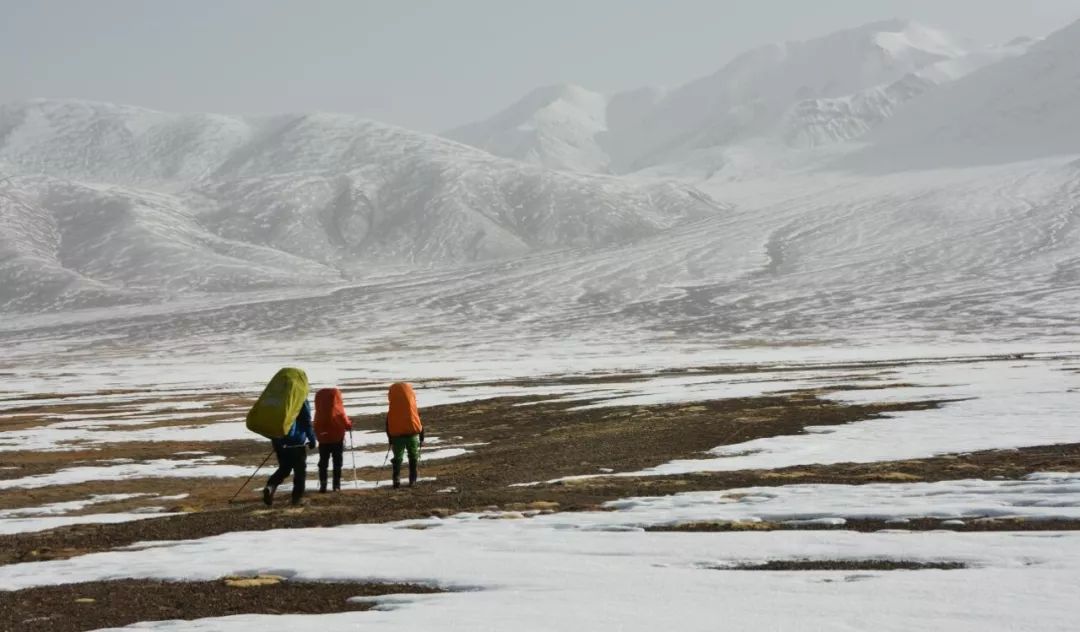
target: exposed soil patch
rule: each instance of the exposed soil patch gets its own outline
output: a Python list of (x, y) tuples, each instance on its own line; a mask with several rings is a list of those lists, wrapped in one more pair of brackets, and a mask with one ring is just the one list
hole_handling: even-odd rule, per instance
[[(84, 498), (92, 494), (152, 492), (167, 495), (189, 493), (189, 497), (177, 503), (188, 511), (187, 515), (111, 525), (77, 525), (48, 532), (0, 537), (0, 563), (61, 557), (153, 539), (186, 539), (233, 531), (387, 521), (476, 510), (517, 503), (556, 502), (562, 510), (590, 509), (608, 500), (651, 491), (642, 479), (602, 479), (595, 484), (540, 487), (509, 487), (514, 484), (607, 469), (617, 472), (645, 468), (678, 458), (692, 458), (715, 446), (761, 437), (802, 433), (804, 426), (836, 425), (884, 415), (894, 411), (931, 408), (936, 402), (852, 405), (823, 400), (812, 394), (796, 393), (791, 395), (732, 399), (681, 404), (572, 410), (583, 402), (554, 402), (533, 398), (505, 398), (435, 407), (423, 410), (427, 431), (449, 443), (484, 443), (465, 456), (422, 463), (421, 476), (436, 477), (438, 482), (396, 492), (384, 489), (351, 491), (347, 475), (343, 494), (309, 495), (309, 506), (301, 511), (265, 511), (255, 493), (271, 472), (264, 469), (235, 505), (226, 504), (244, 479), (220, 479), (105, 481), (31, 491), (37, 504)], [(230, 461), (258, 464), (265, 457), (268, 445), (257, 442), (229, 443)], [(27, 490), (9, 490), (0, 494), (0, 504), (26, 506)], [(382, 416), (372, 415), (354, 418), (358, 429), (382, 430)], [(388, 469), (360, 471), (364, 478), (389, 478)], [(674, 491), (714, 487), (715, 482), (703, 478), (703, 484), (687, 487), (686, 479)], [(116, 445), (117, 450), (152, 449), (153, 443), (136, 446)], [(309, 489), (316, 487), (315, 472), (308, 472)], [(140, 499), (135, 504), (155, 504), (153, 499)], [(191, 444), (182, 447), (189, 450), (206, 446)], [(453, 493), (437, 492), (452, 487)]]
[(1080, 472), (1080, 444), (1061, 444), (1008, 450), (995, 450), (911, 460), (871, 463), (845, 463), (826, 465), (807, 465), (771, 470), (748, 470), (634, 478), (599, 478), (567, 481), (545, 487), (551, 492), (560, 487), (571, 487), (581, 494), (587, 491), (600, 495), (609, 489), (628, 491), (632, 495), (663, 495), (687, 491), (716, 490), (760, 486), (774, 486), (794, 484), (847, 484), (925, 482), (967, 479), (1018, 479), (1034, 472)]
[[(136, 442), (105, 444), (86, 449), (50, 452), (23, 451), (13, 452), (0, 452), (0, 462), (5, 467), (16, 468), (0, 470), (0, 480), (20, 478), (52, 473), (64, 469), (78, 467), (107, 467), (120, 463), (114, 459), (129, 459), (136, 462), (161, 459), (184, 460), (213, 455), (226, 457), (215, 464), (251, 465), (252, 469), (266, 456), (266, 451), (260, 455), (255, 451), (264, 449), (263, 443), (255, 441), (189, 442)], [(94, 494), (154, 492), (169, 495), (185, 492), (201, 494), (208, 479), (186, 479), (148, 478), (129, 480), (105, 480), (66, 485), (29, 488), (11, 488), (0, 490), (0, 510), (39, 504), (77, 500)], [(232, 484), (234, 479), (220, 479), (209, 484), (212, 489), (226, 481)], [(217, 502), (217, 491), (205, 500), (209, 503)]]
[(371, 584), (283, 581), (245, 587), (228, 585), (235, 582), (164, 582), (149, 580), (120, 580), (41, 587), (0, 593), (0, 630), (71, 632), (126, 626), (140, 621), (183, 620), (244, 614), (320, 614), (371, 609), (372, 603), (348, 603), (350, 597), (413, 593), (433, 593), (441, 591), (431, 587), (405, 584)]
[[(192, 458), (200, 455), (192, 453), (198, 452), (227, 457), (229, 463), (249, 464), (263, 446), (263, 441), (243, 440), (237, 441), (195, 442), (187, 441), (149, 441), (94, 444), (77, 449), (58, 451), (33, 451), (27, 450), (0, 452), (0, 461), (5, 466), (18, 466), (27, 470), (40, 466), (48, 472), (77, 465), (101, 465), (103, 461), (118, 459), (146, 460), (168, 458)], [(260, 462), (261, 458), (253, 462)], [(265, 457), (266, 451), (261, 455)]]
[(30, 466), (35, 465), (51, 465), (58, 469), (72, 465), (88, 465), (98, 461), (126, 458), (141, 460), (164, 458), (188, 458), (199, 456), (196, 452), (227, 457), (233, 463), (249, 463), (262, 447), (262, 440), (241, 440), (204, 442), (186, 441), (147, 441), (92, 444), (76, 449), (57, 451), (28, 451), (0, 452), (0, 460), (6, 465)]
[(647, 527), (645, 531), (656, 532), (712, 533), (718, 532), (802, 530), (839, 530), (865, 532), (874, 532), (886, 530), (921, 531), (943, 530), (968, 532), (1057, 531), (1080, 530), (1080, 520), (1067, 519), (988, 518), (975, 516), (963, 519), (958, 523), (953, 520), (933, 518), (915, 518), (901, 522), (889, 520), (849, 519), (843, 524), (754, 521), (700, 521)]
[(902, 560), (772, 560), (768, 562), (730, 566), (710, 567), (715, 570), (758, 571), (884, 571), (907, 570), (955, 570), (967, 568), (966, 564), (958, 562), (943, 561), (933, 562), (925, 562)]
[[(835, 381), (842, 379), (876, 380), (895, 373), (898, 368), (923, 365), (968, 364), (975, 362), (1012, 362), (1027, 358), (1032, 354), (1019, 353), (1015, 354), (999, 354), (976, 357), (938, 358), (913, 358), (896, 360), (862, 361), (805, 364), (799, 363), (789, 363), (727, 364), (723, 365), (669, 368), (656, 371), (599, 372), (574, 375), (545, 375), (509, 380), (465, 381), (450, 377), (425, 380), (430, 383), (451, 383), (463, 387), (488, 386), (521, 386), (526, 387), (601, 384), (641, 381), (662, 377), (693, 375), (698, 376), (773, 373), (805, 373), (807, 379), (813, 379), (813, 374), (820, 374), (821, 379)], [(867, 373), (867, 369), (879, 369), (876, 374)], [(376, 390), (386, 385), (373, 385), (370, 390)], [(1064, 358), (1069, 356), (1053, 356), (1050, 358)], [(1039, 359), (1051, 359), (1041, 355)], [(847, 376), (844, 371), (852, 371)], [(818, 343), (807, 343), (812, 346)]]
[[(827, 426), (880, 417), (901, 410), (921, 410), (937, 407), (942, 402), (911, 402), (876, 405), (849, 405), (818, 398), (815, 394), (803, 392), (782, 396), (769, 396), (650, 406), (626, 406), (581, 410), (577, 408), (588, 402), (547, 402), (534, 398), (505, 398), (438, 407), (427, 413), (425, 420), (439, 436), (462, 436), (462, 442), (488, 442), (475, 457), (458, 459), (458, 481), (468, 488), (539, 481), (586, 473), (631, 471), (653, 466), (678, 458), (693, 458), (714, 447), (764, 437), (802, 433), (805, 426)], [(382, 419), (377, 416), (373, 421), (381, 428)]]
[[(979, 357), (933, 358), (915, 358), (896, 360), (864, 361), (804, 365), (800, 364), (787, 364), (783, 365), (757, 364), (706, 366), (664, 369), (657, 373), (664, 374), (699, 374), (704, 375), (796, 371), (816, 371), (834, 373), (851, 370), (863, 370), (870, 368), (894, 369), (904, 367), (927, 365), (968, 364), (975, 362), (1012, 362), (1025, 359), (1033, 355), (1028, 353), (1016, 353), (1014, 354), (996, 354)], [(1040, 356), (1041, 360), (1052, 359), (1067, 359), (1068, 355)]]
[[(478, 443), (473, 453), (451, 459), (421, 463), (421, 476), (438, 479), (413, 489), (351, 490), (347, 471), (342, 494), (308, 494), (305, 509), (263, 508), (256, 493), (271, 471), (263, 469), (234, 505), (226, 504), (244, 479), (150, 479), (96, 482), (73, 486), (0, 492), (0, 506), (22, 506), (82, 498), (92, 494), (151, 492), (164, 495), (190, 494), (166, 508), (186, 515), (107, 525), (77, 525), (44, 532), (0, 537), (0, 564), (67, 557), (148, 540), (190, 539), (234, 531), (323, 526), (363, 522), (381, 522), (462, 512), (545, 506), (547, 511), (593, 510), (616, 498), (799, 483), (848, 483), (928, 481), (968, 478), (1018, 478), (1035, 471), (1080, 471), (1080, 445), (998, 451), (887, 463), (834, 465), (658, 477), (606, 477), (527, 487), (509, 485), (588, 473), (636, 471), (672, 460), (699, 457), (708, 449), (762, 437), (798, 434), (806, 427), (845, 424), (901, 411), (933, 408), (943, 404), (934, 401), (855, 405), (819, 398), (817, 389), (781, 395), (652, 406), (626, 406), (574, 411), (584, 402), (548, 401), (538, 397), (503, 398), (426, 408), (422, 412), (429, 436), (441, 437), (446, 444)], [(140, 458), (171, 451), (202, 450), (228, 455), (231, 462), (255, 465), (265, 458), (269, 442), (244, 441), (212, 444), (116, 444), (94, 455), (106, 459), (122, 452)], [(382, 431), (381, 415), (354, 416), (357, 429)], [(361, 469), (361, 478), (389, 478), (389, 467)], [(991, 530), (999, 523), (971, 521), (970, 530)], [(918, 528), (851, 523), (843, 528)], [(315, 471), (308, 470), (308, 492), (316, 489)], [(132, 505), (159, 505), (153, 498), (131, 501)], [(278, 493), (281, 500), (288, 496), (288, 482)]]

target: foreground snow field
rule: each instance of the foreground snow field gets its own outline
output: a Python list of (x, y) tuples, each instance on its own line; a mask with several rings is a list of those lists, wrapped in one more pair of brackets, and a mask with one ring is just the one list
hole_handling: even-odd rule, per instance
[[(238, 573), (270, 573), (302, 580), (385, 580), (434, 582), (462, 593), (386, 599), (377, 612), (297, 617), (240, 616), (188, 622), (141, 624), (142, 629), (239, 631), (307, 627), (330, 630), (501, 629), (539, 630), (572, 629), (586, 621), (600, 629), (654, 630), (678, 620), (680, 629), (713, 630), (719, 625), (740, 629), (815, 630), (1075, 630), (1075, 595), (1080, 586), (1080, 538), (1074, 533), (1005, 534), (800, 532), (721, 534), (623, 533), (625, 523), (649, 523), (649, 514), (632, 507), (614, 512), (559, 515), (521, 520), (478, 520), (472, 515), (437, 521), (232, 534), (190, 542), (155, 543), (129, 551), (90, 555), (68, 561), (0, 567), (0, 588), (14, 589), (48, 583), (136, 577), (188, 580), (211, 579)], [(734, 563), (789, 559), (949, 561), (968, 565), (967, 569), (875, 572), (765, 572), (721, 570)]]

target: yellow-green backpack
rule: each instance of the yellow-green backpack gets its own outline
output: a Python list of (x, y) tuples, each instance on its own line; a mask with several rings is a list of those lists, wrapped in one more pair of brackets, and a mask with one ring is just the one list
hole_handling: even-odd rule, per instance
[(305, 372), (297, 368), (282, 368), (273, 377), (248, 413), (246, 419), (246, 429), (271, 439), (284, 437), (290, 430), (308, 395), (309, 383)]

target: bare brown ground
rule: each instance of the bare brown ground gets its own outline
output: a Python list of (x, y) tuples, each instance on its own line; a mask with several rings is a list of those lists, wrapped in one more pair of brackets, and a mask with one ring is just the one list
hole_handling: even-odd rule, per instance
[(0, 592), (0, 630), (11, 631), (72, 632), (124, 626), (143, 621), (183, 620), (244, 614), (316, 614), (368, 610), (372, 603), (348, 603), (350, 597), (440, 592), (432, 587), (403, 584), (313, 583), (290, 581), (247, 587), (228, 586), (225, 581), (207, 582), (164, 582), (149, 580), (120, 580), (33, 588), (11, 592)]
[[(1080, 445), (1071, 445), (982, 453), (887, 463), (837, 465), (655, 477), (606, 477), (524, 487), (510, 485), (589, 473), (635, 471), (676, 459), (697, 458), (707, 449), (763, 437), (801, 433), (805, 427), (843, 424), (907, 410), (934, 408), (947, 402), (915, 402), (863, 405), (838, 404), (819, 395), (861, 385), (825, 386), (820, 388), (768, 396), (655, 406), (628, 406), (572, 411), (585, 402), (546, 401), (536, 397), (503, 398), (428, 408), (423, 413), (429, 436), (439, 436), (446, 444), (481, 443), (470, 455), (422, 464), (421, 475), (438, 479), (409, 490), (349, 490), (350, 472), (346, 471), (345, 492), (322, 495), (309, 493), (305, 509), (263, 508), (256, 494), (270, 472), (263, 469), (235, 504), (227, 503), (244, 479), (151, 479), (93, 482), (69, 486), (0, 492), (0, 508), (34, 505), (86, 498), (92, 494), (149, 492), (161, 495), (189, 494), (182, 500), (166, 503), (151, 497), (92, 507), (83, 512), (124, 511), (153, 504), (185, 515), (120, 524), (71, 526), (40, 533), (0, 536), (0, 564), (67, 557), (148, 540), (188, 539), (235, 531), (377, 522), (492, 509), (594, 510), (607, 501), (633, 496), (797, 483), (846, 483), (935, 481), (968, 478), (1018, 478), (1035, 471), (1080, 471)], [(200, 450), (228, 457), (227, 462), (254, 466), (264, 459), (270, 446), (264, 441), (111, 444), (100, 450), (16, 455), (19, 476), (112, 458), (171, 458), (178, 452)], [(637, 378), (636, 373), (548, 378), (520, 382), (521, 386), (618, 381)], [(1017, 521), (971, 521), (964, 529), (978, 530), (1042, 528)], [(678, 371), (686, 374), (760, 372), (763, 367), (747, 366)], [(354, 417), (358, 429), (382, 430), (381, 415)], [(388, 469), (360, 469), (362, 480), (388, 479)], [(851, 522), (847, 528), (874, 530), (897, 525)], [(698, 525), (683, 530), (734, 530), (730, 524)], [(938, 521), (913, 522), (903, 528), (942, 528)], [(249, 400), (232, 393), (220, 406), (234, 406)], [(825, 370), (866, 369), (866, 364), (838, 364)], [(308, 471), (308, 490), (316, 486), (314, 471)], [(353, 389), (373, 390), (380, 385), (354, 384)], [(878, 377), (887, 377), (890, 365), (882, 364)], [(1012, 361), (1009, 356), (985, 361)], [(288, 482), (279, 495), (287, 498)], [(1077, 525), (1058, 523), (1060, 529)]]
[[(11, 479), (50, 473), (66, 468), (86, 466), (107, 466), (112, 459), (150, 460), (157, 459), (190, 459), (201, 455), (182, 453), (197, 452), (226, 457), (221, 464), (257, 465), (266, 455), (257, 456), (256, 449), (262, 450), (262, 444), (254, 441), (200, 442), (163, 442), (136, 442), (104, 444), (85, 449), (49, 452), (20, 451), (16, 452), (0, 452), (0, 465), (17, 468), (0, 470), (0, 480)], [(144, 479), (140, 481), (105, 481), (59, 487), (49, 487), (25, 490), (18, 489), (0, 490), (0, 509), (26, 505), (22, 500), (28, 492), (43, 498), (50, 498), (49, 502), (78, 499), (82, 491), (93, 493), (117, 493), (97, 490), (103, 485), (112, 488), (117, 485), (128, 491), (149, 485), (156, 488), (161, 479)], [(129, 482), (137, 483), (133, 488)]]
[(924, 562), (905, 560), (891, 560), (871, 559), (869, 560), (775, 560), (763, 563), (739, 565), (728, 567), (715, 567), (714, 570), (759, 571), (884, 571), (907, 570), (956, 570), (966, 568), (965, 564), (958, 562)]
[[(423, 464), (421, 476), (438, 478), (437, 482), (397, 493), (382, 489), (351, 491), (328, 495), (309, 494), (309, 506), (301, 511), (266, 511), (254, 493), (270, 472), (264, 471), (234, 506), (226, 503), (244, 480), (230, 479), (104, 481), (54, 488), (0, 492), (2, 506), (26, 505), (27, 494), (34, 494), (34, 504), (84, 498), (92, 494), (150, 492), (167, 495), (187, 493), (191, 496), (175, 503), (187, 515), (111, 525), (81, 525), (40, 533), (0, 537), (0, 563), (60, 557), (153, 539), (183, 539), (240, 530), (382, 521), (548, 500), (558, 502), (561, 509), (588, 509), (603, 501), (647, 491), (649, 485), (634, 479), (618, 479), (602, 485), (569, 485), (546, 488), (508, 487), (513, 484), (609, 469), (616, 471), (638, 470), (677, 458), (689, 458), (715, 446), (766, 436), (800, 433), (806, 425), (842, 424), (902, 410), (934, 407), (936, 402), (857, 406), (835, 403), (806, 393), (671, 405), (570, 410), (579, 404), (523, 398), (506, 398), (436, 407), (424, 411), (428, 432), (452, 443), (485, 443), (466, 456)], [(254, 464), (266, 457), (267, 442), (236, 442), (228, 445), (230, 460)], [(357, 428), (380, 429), (382, 420), (377, 416), (356, 418)], [(152, 497), (109, 508), (157, 504)], [(387, 477), (387, 471), (361, 470), (365, 478)], [(190, 444), (183, 449), (211, 449), (220, 454), (218, 447)], [(138, 446), (118, 446), (118, 450), (138, 450)], [(452, 486), (454, 493), (437, 493)], [(153, 449), (175, 450), (179, 445)]]
[[(436, 407), (424, 411), (429, 432), (454, 443), (484, 442), (473, 454), (423, 464), (421, 474), (439, 479), (414, 489), (349, 491), (349, 471), (341, 494), (309, 494), (305, 509), (263, 508), (255, 493), (269, 471), (262, 472), (235, 505), (226, 504), (243, 479), (146, 480), (91, 483), (63, 488), (79, 499), (93, 493), (152, 492), (163, 494), (190, 493), (189, 497), (168, 507), (186, 515), (110, 525), (78, 525), (45, 532), (0, 537), (0, 563), (60, 558), (150, 540), (187, 539), (240, 530), (325, 526), (362, 522), (378, 522), (495, 508), (518, 510), (530, 508), (565, 511), (595, 509), (606, 501), (637, 495), (659, 495), (690, 491), (798, 483), (851, 483), (950, 480), (961, 478), (1019, 477), (1035, 471), (1080, 469), (1080, 445), (994, 452), (887, 463), (799, 467), (773, 471), (746, 471), (662, 477), (608, 477), (529, 487), (508, 487), (514, 484), (608, 469), (629, 472), (679, 458), (692, 458), (713, 447), (765, 436), (800, 433), (806, 425), (842, 424), (898, 411), (938, 406), (935, 402), (851, 406), (820, 399), (810, 392), (787, 395), (659, 406), (569, 410), (574, 404), (508, 398)], [(258, 463), (268, 446), (261, 442), (236, 442), (234, 458)], [(375, 416), (356, 419), (358, 427), (378, 427), (380, 420)], [(387, 477), (387, 470), (361, 470), (363, 478)], [(44, 490), (35, 490), (39, 500), (60, 500)], [(132, 504), (159, 504), (149, 497)], [(972, 522), (972, 529), (998, 526)], [(316, 485), (309, 472), (309, 490)]]
[(707, 521), (651, 526), (644, 530), (652, 532), (711, 533), (722, 532), (765, 531), (832, 530), (854, 531), (866, 533), (887, 530), (920, 531), (999, 532), (1030, 531), (1059, 531), (1080, 530), (1080, 520), (1070, 519), (979, 518), (967, 519), (961, 524), (950, 524), (948, 519), (920, 518), (901, 522), (860, 519), (849, 519), (844, 525), (838, 525), (736, 521)]

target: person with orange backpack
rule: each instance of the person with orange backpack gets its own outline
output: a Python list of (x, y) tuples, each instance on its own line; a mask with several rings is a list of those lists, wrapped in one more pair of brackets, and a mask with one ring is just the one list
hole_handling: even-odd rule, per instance
[(320, 485), (319, 493), (327, 493), (328, 465), (332, 457), (333, 463), (333, 491), (340, 491), (343, 460), (343, 450), (345, 434), (352, 431), (352, 423), (345, 412), (341, 390), (335, 388), (324, 388), (316, 392), (314, 429), (318, 439), (319, 451), (318, 469)]
[(407, 383), (399, 382), (391, 385), (388, 393), (389, 407), (386, 419), (386, 434), (393, 451), (392, 467), (393, 485), (396, 488), (400, 487), (400, 475), (403, 455), (407, 450), (409, 461), (409, 485), (413, 486), (417, 482), (420, 448), (424, 441), (424, 429), (419, 415), (413, 388)]

